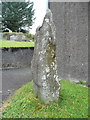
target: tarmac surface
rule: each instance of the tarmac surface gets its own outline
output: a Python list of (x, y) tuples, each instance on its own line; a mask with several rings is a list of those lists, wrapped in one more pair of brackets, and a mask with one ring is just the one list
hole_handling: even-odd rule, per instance
[(22, 68), (20, 69), (3, 69), (2, 72), (2, 91), (0, 91), (0, 94), (2, 94), (2, 101), (4, 101), (10, 96), (14, 93), (14, 91), (18, 89), (22, 86), (26, 84), (26, 83), (31, 81), (32, 80), (31, 73), (31, 69), (29, 68)]

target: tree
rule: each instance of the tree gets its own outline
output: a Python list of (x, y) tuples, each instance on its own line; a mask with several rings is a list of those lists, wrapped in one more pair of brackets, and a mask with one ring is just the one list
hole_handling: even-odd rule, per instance
[(31, 29), (31, 27), (35, 18), (34, 17), (35, 10), (33, 10), (33, 4), (34, 6), (33, 2), (2, 2), (2, 18), (3, 18), (2, 22), (3, 28), (8, 28), (14, 32), (18, 32), (22, 30), (23, 29), (24, 31), (26, 27), (30, 27), (28, 28)]

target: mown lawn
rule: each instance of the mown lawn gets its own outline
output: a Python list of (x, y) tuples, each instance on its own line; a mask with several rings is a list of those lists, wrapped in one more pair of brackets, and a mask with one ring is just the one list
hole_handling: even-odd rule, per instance
[(22, 42), (12, 41), (4, 40), (0, 40), (0, 47), (34, 47), (34, 42)]
[(5, 102), (4, 106), (9, 106), (5, 108), (4, 109), (3, 114), (3, 118), (87, 118), (88, 116), (88, 88), (80, 86), (80, 85), (67, 81), (63, 80), (61, 82), (62, 86), (60, 94), (60, 98), (58, 102), (51, 103), (50, 105), (46, 105), (42, 104), (40, 100), (34, 97), (33, 91), (32, 82), (30, 82), (27, 84), (23, 86), (23, 87), (16, 91), (15, 95), (9, 101)]

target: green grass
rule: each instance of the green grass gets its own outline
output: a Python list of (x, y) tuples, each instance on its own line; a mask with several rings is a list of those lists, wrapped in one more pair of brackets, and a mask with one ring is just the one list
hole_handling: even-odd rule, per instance
[(60, 98), (58, 102), (54, 102), (49, 105), (42, 104), (40, 100), (34, 97), (33, 91), (32, 82), (30, 82), (18, 90), (17, 90), (15, 94), (12, 98), (12, 99), (5, 103), (4, 106), (9, 106), (5, 108), (4, 107), (3, 118), (87, 118), (88, 116), (88, 88), (80, 86), (79, 85), (68, 81), (62, 80), (61, 82), (62, 86), (60, 94)]
[(76, 84), (86, 85), (86, 82), (80, 81)]
[(0, 47), (34, 47), (34, 42), (22, 42), (12, 41), (4, 40), (0, 40)]

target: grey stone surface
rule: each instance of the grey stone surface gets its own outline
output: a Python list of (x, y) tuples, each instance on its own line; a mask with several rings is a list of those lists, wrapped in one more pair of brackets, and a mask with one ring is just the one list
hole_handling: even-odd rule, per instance
[(36, 32), (35, 41), (35, 45), (33, 58), (31, 66), (34, 89), (35, 96), (41, 99), (45, 104), (49, 104), (50, 102), (58, 100), (59, 96), (60, 86), (60, 82), (58, 78), (57, 72), (57, 68), (56, 53), (56, 42), (55, 31), (56, 33), (55, 25), (54, 25), (51, 11), (48, 8), (42, 25), (42, 26), (37, 28)]
[(33, 54), (34, 48), (1, 48), (2, 54), (2, 68), (11, 68), (12, 67), (16, 68), (29, 67), (31, 66), (31, 62)]
[(15, 41), (29, 41), (31, 40), (27, 39), (25, 35), (19, 34), (12, 34), (14, 35), (10, 35), (10, 40)]
[(66, 2), (68, 3), (60, 2), (51, 2), (49, 6), (50, 6), (51, 11), (52, 11), (55, 24), (56, 28), (57, 46), (57, 60), (58, 70), (58, 74), (61, 79), (64, 79), (73, 81), (87, 81), (88, 79), (88, 3), (84, 2), (85, 3), (77, 2)]
[(3, 33), (0, 33), (0, 40), (3, 40)]

